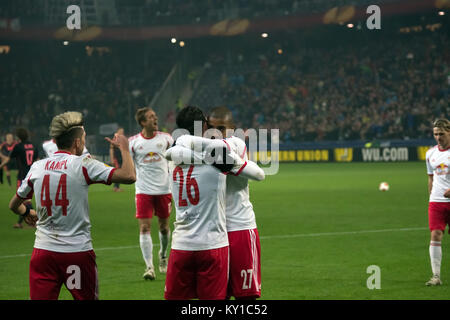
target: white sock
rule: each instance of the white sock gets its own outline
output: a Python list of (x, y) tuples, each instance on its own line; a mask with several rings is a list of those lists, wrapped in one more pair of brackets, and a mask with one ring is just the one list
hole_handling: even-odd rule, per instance
[(170, 229), (167, 234), (163, 234), (160, 232), (159, 231), (160, 247), (159, 253), (160, 257), (165, 258), (167, 257), (167, 250), (169, 242), (170, 236)]
[(153, 268), (153, 259), (152, 255), (153, 247), (152, 239), (150, 233), (141, 233), (140, 236), (140, 246), (143, 257), (146, 264), (147, 268)]
[(441, 242), (439, 241), (431, 241), (430, 244), (429, 249), (431, 264), (433, 275), (439, 276), (440, 278), (440, 271), (441, 267), (442, 253)]

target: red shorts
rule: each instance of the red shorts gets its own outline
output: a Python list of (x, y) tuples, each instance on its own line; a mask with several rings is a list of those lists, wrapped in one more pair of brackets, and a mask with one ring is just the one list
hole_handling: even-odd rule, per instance
[(260, 246), (259, 235), (256, 228), (249, 230), (244, 230), (228, 232), (230, 256), (230, 277), (228, 287), (228, 297), (233, 296), (237, 298), (244, 297), (248, 297), (259, 298), (261, 295), (261, 268), (260, 257), (261, 251)]
[(153, 218), (153, 212), (155, 212), (155, 215), (162, 219), (169, 218), (171, 210), (171, 206), (172, 194), (156, 195), (136, 194), (135, 198), (136, 208), (136, 218), (140, 219), (149, 218)]
[(166, 278), (164, 298), (168, 300), (184, 300), (197, 298), (203, 300), (220, 300), (226, 298), (227, 290), (229, 259), (229, 255), (228, 246), (220, 248), (198, 251), (188, 251), (172, 249), (170, 253)]
[(30, 263), (30, 274), (29, 278), (30, 286), (30, 296), (31, 300), (57, 300), (63, 283), (69, 291), (75, 300), (98, 300), (98, 287), (97, 268), (95, 260), (96, 256), (93, 250), (83, 252), (63, 253), (34, 248)]
[[(430, 230), (440, 230), (445, 231), (446, 225), (450, 225), (450, 202), (429, 202), (428, 210), (429, 218), (429, 226)], [(450, 228), (448, 231), (450, 235)]]

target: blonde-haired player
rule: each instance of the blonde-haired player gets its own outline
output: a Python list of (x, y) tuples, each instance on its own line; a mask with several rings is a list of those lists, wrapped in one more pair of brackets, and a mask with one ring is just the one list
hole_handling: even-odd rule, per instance
[(168, 260), (167, 252), (170, 236), (169, 220), (171, 209), (172, 196), (169, 181), (169, 169), (168, 162), (164, 156), (165, 151), (173, 144), (173, 140), (170, 134), (158, 131), (158, 118), (155, 112), (150, 108), (141, 108), (136, 111), (135, 117), (136, 121), (142, 128), (141, 132), (129, 139), (130, 152), (135, 163), (137, 180), (135, 186), (135, 195), (136, 215), (139, 225), (139, 241), (142, 254), (146, 267), (143, 278), (147, 280), (154, 280), (156, 276), (153, 263), (153, 243), (150, 232), (151, 230), (151, 220), (154, 214), (158, 217), (160, 246), (159, 253), (159, 269), (160, 273), (166, 273)]
[[(110, 184), (116, 182), (130, 184), (135, 182), (134, 166), (128, 148), (128, 141), (124, 136), (116, 135), (113, 140), (105, 138), (120, 149), (123, 157), (123, 166), (118, 169), (110, 167), (86, 155), (81, 156), (85, 145), (85, 133), (81, 112), (67, 112), (54, 117), (50, 126), (50, 135), (56, 142), (58, 149), (51, 157), (35, 162), (31, 167), (16, 194), (11, 200), (9, 206), (13, 212), (24, 217), (26, 222), (32, 225), (36, 222), (36, 238), (30, 264), (30, 299), (51, 300), (58, 298), (61, 287), (64, 283), (75, 299), (98, 299), (98, 283), (96, 263), (91, 238), (88, 199), (88, 186), (94, 183)], [(36, 211), (24, 205), (24, 201), (31, 198), (36, 192)]]
[(433, 124), (433, 135), (437, 143), (437, 145), (426, 152), (426, 164), (428, 176), (429, 204), (428, 210), (429, 218), (429, 226), (431, 233), (431, 239), (429, 249), (430, 258), (433, 275), (431, 279), (425, 284), (431, 286), (441, 285), (440, 273), (442, 257), (442, 251), (441, 244), (446, 225), (450, 225), (450, 131), (450, 121), (446, 119), (438, 119)]

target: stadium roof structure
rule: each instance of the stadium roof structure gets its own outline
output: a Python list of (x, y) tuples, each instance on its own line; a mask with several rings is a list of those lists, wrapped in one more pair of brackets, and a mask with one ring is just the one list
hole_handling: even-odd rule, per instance
[[(259, 0), (247, 2), (231, 0), (224, 3), (204, 0), (194, 1), (152, 1), (136, 0), (132, 1), (110, 0), (35, 0), (31, 2), (24, 0), (16, 0), (5, 3), (20, 5), (25, 3), (31, 5), (30, 10), (17, 11), (15, 7), (8, 7), (3, 1), (0, 6), (0, 40), (44, 40), (52, 39), (78, 41), (101, 40), (123, 40), (127, 41), (177, 37), (188, 38), (211, 36), (231, 36), (246, 33), (296, 29), (331, 24), (342, 24), (368, 19), (367, 6), (374, 1), (364, 0), (360, 1), (342, 0), (301, 0), (293, 1)], [(420, 13), (450, 7), (450, 0), (381, 0), (376, 3), (380, 7), (382, 17)], [(66, 6), (79, 3), (81, 11), (81, 30), (69, 30), (66, 25), (66, 21), (69, 16)], [(152, 7), (157, 2), (161, 7), (156, 12), (145, 10)], [(158, 16), (172, 17), (163, 21)], [(202, 8), (207, 2), (210, 7)], [(181, 21), (177, 16), (185, 17)], [(168, 9), (173, 14), (166, 14)]]

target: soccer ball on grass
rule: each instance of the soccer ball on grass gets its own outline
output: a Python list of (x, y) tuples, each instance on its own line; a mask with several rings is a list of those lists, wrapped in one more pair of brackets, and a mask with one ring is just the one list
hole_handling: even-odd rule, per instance
[(379, 190), (385, 192), (383, 191), (388, 191), (389, 189), (389, 184), (386, 182), (381, 182), (379, 185)]

